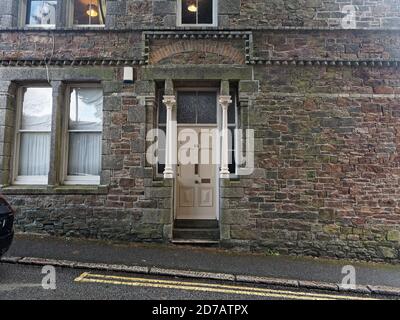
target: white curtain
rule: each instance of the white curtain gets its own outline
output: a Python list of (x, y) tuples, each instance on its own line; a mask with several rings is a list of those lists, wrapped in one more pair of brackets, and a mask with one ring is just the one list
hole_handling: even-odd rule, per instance
[(50, 148), (50, 133), (21, 133), (20, 139), (19, 162), (19, 175), (26, 176), (47, 176), (49, 170)]
[(80, 176), (95, 175), (97, 176), (100, 175), (101, 167), (101, 133), (92, 133), (75, 132), (70, 133), (69, 142), (69, 152), (68, 171), (68, 175)]

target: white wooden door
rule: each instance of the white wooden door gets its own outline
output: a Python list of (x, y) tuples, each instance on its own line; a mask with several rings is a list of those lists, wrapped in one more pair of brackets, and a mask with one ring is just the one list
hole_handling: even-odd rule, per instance
[[(178, 149), (177, 182), (177, 201), (176, 206), (177, 210), (176, 219), (216, 219), (217, 200), (216, 178), (215, 145), (214, 141), (215, 137), (209, 127), (203, 128), (196, 126), (190, 127), (178, 127), (178, 141), (177, 145)], [(190, 137), (191, 142), (188, 142)]]

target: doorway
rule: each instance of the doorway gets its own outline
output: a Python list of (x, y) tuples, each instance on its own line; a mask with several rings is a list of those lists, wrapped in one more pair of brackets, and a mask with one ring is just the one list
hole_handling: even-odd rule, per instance
[(219, 199), (218, 194), (218, 160), (219, 144), (218, 133), (217, 90), (211, 89), (204, 89), (200, 90), (178, 90), (177, 95), (177, 111), (176, 115), (177, 123), (177, 145), (176, 190), (176, 205), (175, 220), (216, 220), (218, 216)]

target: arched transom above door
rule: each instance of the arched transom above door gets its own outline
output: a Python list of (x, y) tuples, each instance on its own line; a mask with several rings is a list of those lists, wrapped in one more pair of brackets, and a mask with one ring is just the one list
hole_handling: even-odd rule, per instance
[(174, 34), (146, 34), (145, 59), (151, 65), (162, 64), (160, 65), (171, 64), (175, 65), (188, 64), (231, 64), (241, 65), (246, 64), (249, 57), (249, 50), (250, 34), (244, 34), (194, 33), (182, 34), (178, 33)]

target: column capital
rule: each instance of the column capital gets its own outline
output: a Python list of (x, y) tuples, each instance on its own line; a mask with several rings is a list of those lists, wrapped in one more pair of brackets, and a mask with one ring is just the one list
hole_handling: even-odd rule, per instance
[(162, 101), (165, 105), (167, 108), (168, 109), (172, 109), (176, 104), (176, 97), (173, 95), (164, 95), (163, 97), (163, 101)]
[(227, 109), (230, 103), (231, 105), (232, 101), (232, 100), (230, 95), (220, 95), (218, 100), (219, 102), (219, 103), (223, 109)]

